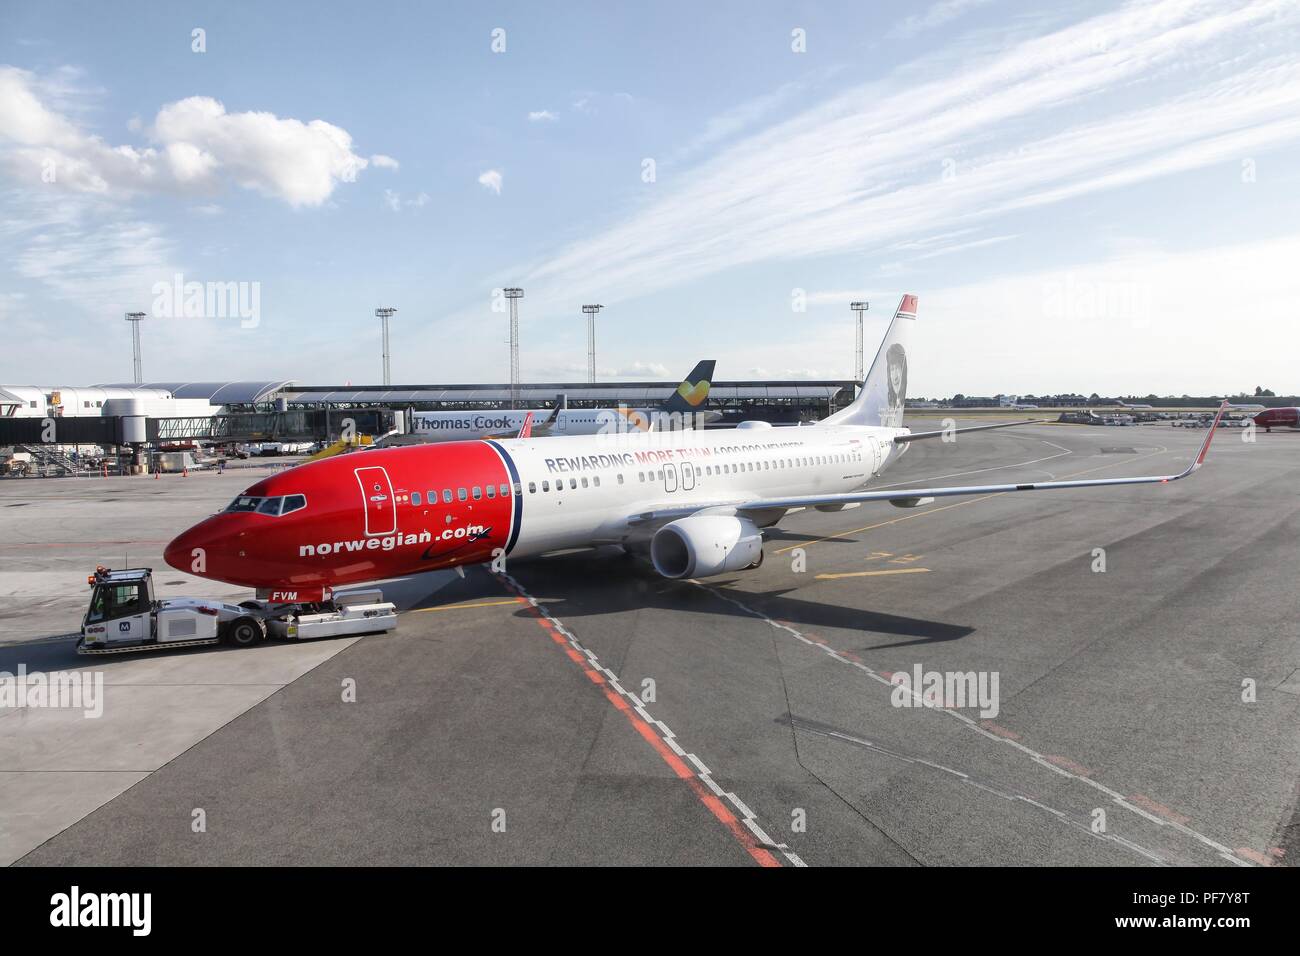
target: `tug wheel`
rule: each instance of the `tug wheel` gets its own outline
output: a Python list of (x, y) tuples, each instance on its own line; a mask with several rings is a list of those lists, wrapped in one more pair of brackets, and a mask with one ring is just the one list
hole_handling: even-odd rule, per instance
[(252, 646), (265, 638), (265, 629), (261, 622), (251, 618), (246, 617), (237, 619), (229, 624), (224, 635), (226, 642), (232, 645), (242, 647)]

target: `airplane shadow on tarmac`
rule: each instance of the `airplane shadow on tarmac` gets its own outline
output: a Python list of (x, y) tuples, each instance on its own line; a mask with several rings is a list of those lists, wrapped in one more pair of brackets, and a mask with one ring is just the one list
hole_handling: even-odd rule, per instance
[[(865, 644), (854, 649), (876, 650), (960, 640), (975, 631), (972, 627), (919, 618), (895, 615), (801, 599), (794, 587), (755, 592), (734, 587), (738, 577), (708, 578), (706, 590), (685, 581), (663, 579), (641, 559), (597, 551), (518, 562), (509, 571), (552, 613), (563, 620), (599, 616), (640, 609), (664, 609), (758, 619), (723, 598), (731, 598), (771, 618), (816, 633), (817, 628), (835, 628), (903, 639)], [(500, 586), (479, 568), (479, 574), (469, 575), (466, 580), (484, 579), (480, 599)]]

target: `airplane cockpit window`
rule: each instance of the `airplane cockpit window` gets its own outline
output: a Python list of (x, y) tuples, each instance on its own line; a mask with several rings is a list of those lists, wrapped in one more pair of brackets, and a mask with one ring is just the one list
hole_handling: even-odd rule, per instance
[(306, 507), (305, 495), (295, 495), (270, 497), (248, 496), (239, 496), (226, 508), (226, 512), (239, 513), (256, 513), (267, 516), (282, 516)]

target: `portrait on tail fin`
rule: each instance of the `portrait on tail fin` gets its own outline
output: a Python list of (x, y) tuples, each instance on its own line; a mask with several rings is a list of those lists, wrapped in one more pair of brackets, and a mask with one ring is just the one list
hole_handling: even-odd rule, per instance
[(896, 342), (888, 350), (886, 357), (888, 367), (887, 392), (887, 405), (882, 417), (882, 424), (898, 427), (902, 426), (907, 378), (907, 361), (906, 350), (902, 344)]

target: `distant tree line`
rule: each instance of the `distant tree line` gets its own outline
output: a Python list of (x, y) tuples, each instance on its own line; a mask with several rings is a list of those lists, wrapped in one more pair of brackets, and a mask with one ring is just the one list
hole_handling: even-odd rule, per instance
[[(1020, 394), (1016, 400), (1017, 404), (1032, 404), (1047, 407), (1075, 407), (1129, 404), (1145, 404), (1162, 407), (1200, 407), (1219, 404), (1225, 398), (1238, 402), (1258, 404), (1268, 407), (1283, 407), (1300, 405), (1300, 396), (1294, 395), (1277, 396), (1273, 390), (1257, 386), (1252, 393), (1244, 390), (1233, 395), (1169, 395), (1159, 396), (1153, 393), (1144, 395), (1102, 396), (1095, 392), (1087, 396), (1077, 393), (1062, 393), (1051, 395)], [(908, 404), (929, 403), (959, 407), (997, 407), (1000, 396), (978, 396), (959, 393), (947, 398), (908, 397)]]

